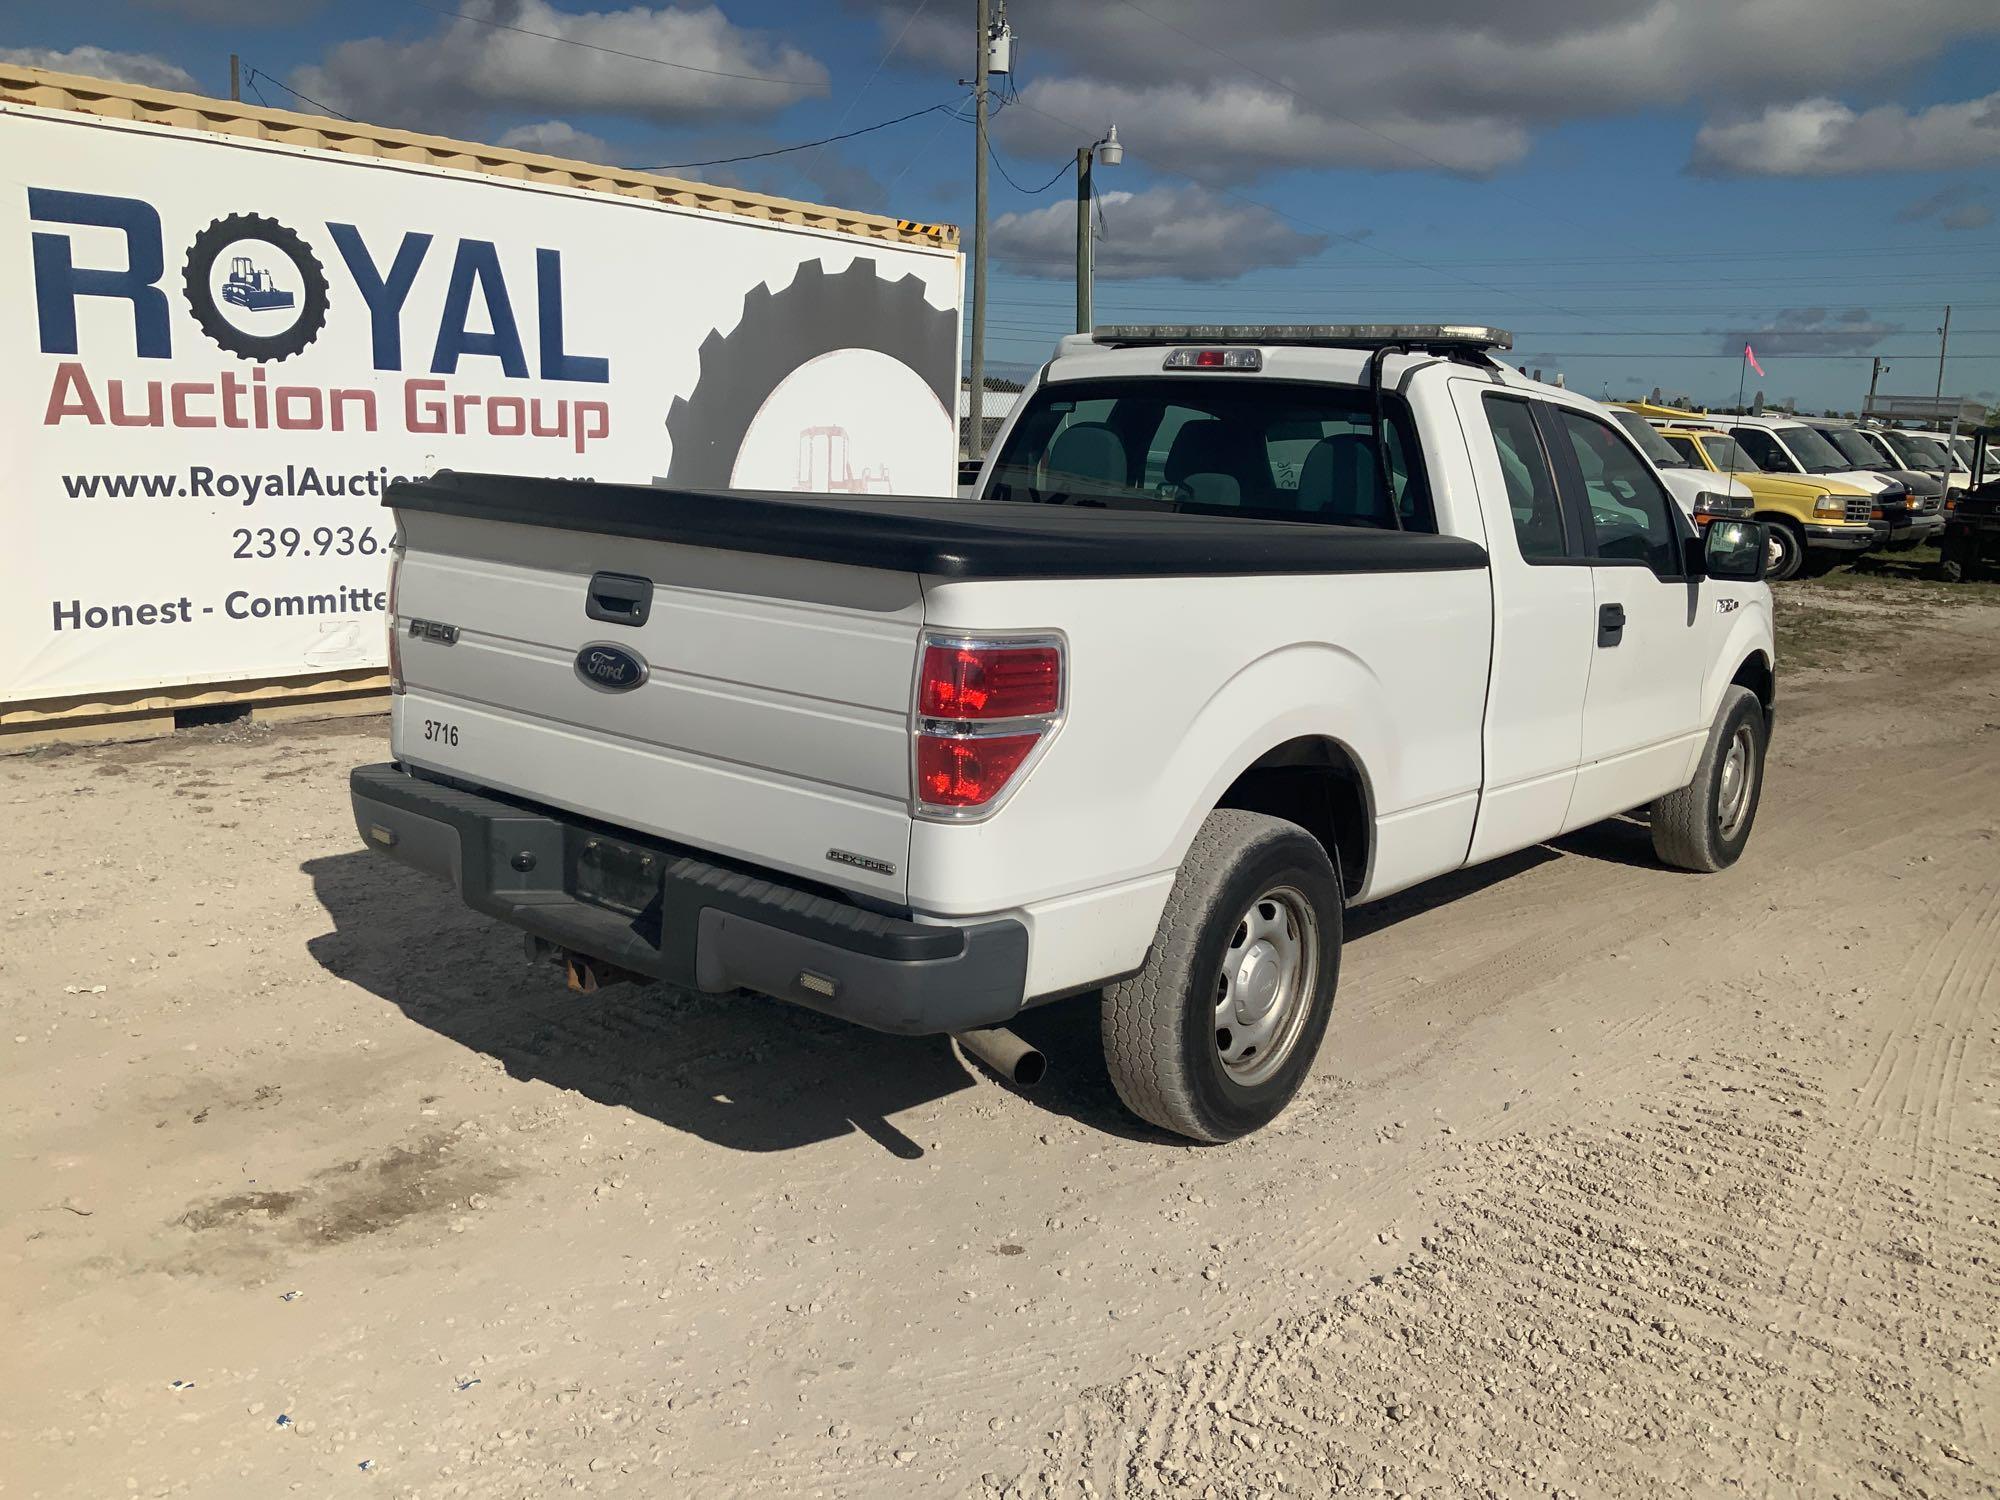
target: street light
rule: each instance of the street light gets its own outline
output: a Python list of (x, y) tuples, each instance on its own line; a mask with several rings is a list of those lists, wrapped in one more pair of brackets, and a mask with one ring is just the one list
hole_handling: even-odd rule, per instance
[(1108, 168), (1122, 164), (1124, 149), (1114, 124), (1099, 141), (1078, 149), (1076, 166), (1077, 240), (1076, 332), (1089, 333), (1093, 325), (1094, 244), (1090, 224), (1092, 197), (1092, 171), (1094, 162), (1099, 161)]

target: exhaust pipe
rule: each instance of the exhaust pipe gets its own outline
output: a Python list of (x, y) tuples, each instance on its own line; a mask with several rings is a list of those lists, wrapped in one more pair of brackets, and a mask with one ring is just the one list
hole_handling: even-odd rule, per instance
[(1040, 1051), (1006, 1028), (994, 1027), (951, 1034), (962, 1050), (1011, 1083), (1022, 1089), (1032, 1088), (1041, 1081), (1047, 1070), (1046, 1059)]

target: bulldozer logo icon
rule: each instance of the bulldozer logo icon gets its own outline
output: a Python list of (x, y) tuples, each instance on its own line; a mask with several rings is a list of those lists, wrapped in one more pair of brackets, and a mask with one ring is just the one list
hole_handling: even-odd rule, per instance
[(227, 302), (253, 310), (293, 307), (295, 300), (293, 294), (276, 286), (269, 272), (257, 267), (249, 255), (232, 256), (231, 268), (224, 286), (223, 296)]
[(316, 255), (298, 233), (275, 220), (255, 214), (236, 214), (214, 221), (193, 240), (183, 271), (183, 291), (197, 326), (220, 347), (244, 359), (265, 362), (285, 360), (313, 343), (324, 326), (328, 308), (328, 282)]

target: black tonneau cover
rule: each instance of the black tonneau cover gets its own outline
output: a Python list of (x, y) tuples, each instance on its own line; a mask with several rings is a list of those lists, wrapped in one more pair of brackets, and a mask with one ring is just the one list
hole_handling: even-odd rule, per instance
[(1246, 518), (1024, 503), (885, 496), (854, 497), (780, 492), (687, 489), (444, 471), (427, 480), (392, 483), (383, 503), (392, 508), (956, 578), (1084, 577), (1357, 573), (1480, 569), (1487, 553), (1473, 541), (1427, 534)]

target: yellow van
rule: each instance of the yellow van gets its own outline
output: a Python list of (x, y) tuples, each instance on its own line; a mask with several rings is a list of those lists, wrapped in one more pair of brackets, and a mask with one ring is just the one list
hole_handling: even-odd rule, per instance
[(1732, 474), (1750, 490), (1755, 518), (1770, 524), (1771, 556), (1768, 575), (1773, 581), (1820, 573), (1873, 548), (1886, 533), (1870, 524), (1876, 514), (1875, 496), (1857, 486), (1822, 476), (1779, 475), (1762, 471), (1729, 435), (1694, 419), (1655, 421), (1663, 439), (1690, 460), (1713, 473)]

